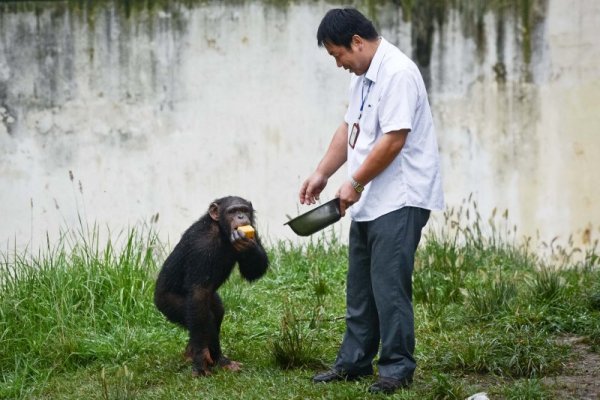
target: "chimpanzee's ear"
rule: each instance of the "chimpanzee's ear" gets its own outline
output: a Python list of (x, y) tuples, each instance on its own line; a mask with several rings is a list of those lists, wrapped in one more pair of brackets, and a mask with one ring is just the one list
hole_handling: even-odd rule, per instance
[(219, 207), (217, 203), (215, 202), (209, 206), (209, 214), (210, 216), (214, 221), (218, 221), (219, 219)]

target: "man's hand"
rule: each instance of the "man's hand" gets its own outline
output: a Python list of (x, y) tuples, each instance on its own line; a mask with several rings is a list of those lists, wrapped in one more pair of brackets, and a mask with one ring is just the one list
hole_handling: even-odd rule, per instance
[(346, 210), (348, 208), (360, 200), (361, 193), (356, 192), (350, 181), (347, 181), (342, 184), (335, 196), (340, 198), (340, 210), (342, 217), (345, 216)]
[(301, 204), (315, 204), (319, 198), (320, 194), (327, 184), (328, 180), (328, 177), (324, 175), (317, 172), (314, 172), (302, 185), (299, 195), (299, 199)]
[(333, 138), (325, 155), (317, 167), (315, 171), (302, 185), (299, 195), (300, 204), (315, 204), (324, 188), (327, 184), (329, 177), (333, 175), (346, 161), (347, 157), (348, 124), (343, 120), (334, 134)]

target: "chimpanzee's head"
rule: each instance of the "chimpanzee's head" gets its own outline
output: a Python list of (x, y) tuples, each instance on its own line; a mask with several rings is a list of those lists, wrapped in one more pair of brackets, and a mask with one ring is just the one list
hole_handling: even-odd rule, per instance
[(234, 196), (228, 196), (216, 200), (211, 204), (208, 211), (211, 218), (219, 224), (221, 232), (228, 236), (237, 228), (244, 225), (254, 225), (254, 212), (252, 203), (240, 197)]

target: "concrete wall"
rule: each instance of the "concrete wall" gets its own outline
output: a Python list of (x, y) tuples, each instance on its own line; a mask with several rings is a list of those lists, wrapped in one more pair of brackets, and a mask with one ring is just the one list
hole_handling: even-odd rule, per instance
[[(335, 68), (335, 61), (316, 45), (315, 32), (323, 13), (334, 5), (324, 2), (295, 2), (283, 7), (248, 1), (229, 5), (218, 2), (125, 9), (118, 1), (80, 8), (68, 2), (0, 3), (0, 243), (37, 246), (48, 231), (52, 240), (61, 228), (78, 227), (79, 219), (118, 231), (131, 225), (152, 222), (165, 240), (176, 241), (183, 230), (205, 211), (211, 199), (234, 193), (252, 200), (258, 212), (258, 227), (269, 240), (311, 240), (297, 237), (282, 223), (309, 208), (298, 205), (297, 194), (300, 184), (316, 166), (344, 112), (349, 74)], [(587, 243), (599, 235), (600, 208), (593, 203), (600, 196), (600, 162), (596, 155), (600, 142), (600, 48), (595, 25), (600, 18), (600, 4), (594, 0), (550, 0), (537, 6), (523, 36), (523, 19), (511, 12), (482, 11), (474, 29), (465, 19), (465, 10), (449, 9), (430, 31), (430, 59), (415, 51), (416, 26), (400, 8), (390, 5), (369, 9), (385, 37), (419, 59), (428, 83), (437, 125), (449, 211), (471, 197), (485, 219), (496, 208), (509, 211), (510, 223), (517, 225), (520, 234), (548, 239), (573, 235), (578, 243)], [(321, 198), (331, 199), (345, 175), (338, 172)], [(344, 236), (349, 222), (344, 220), (334, 228)]]

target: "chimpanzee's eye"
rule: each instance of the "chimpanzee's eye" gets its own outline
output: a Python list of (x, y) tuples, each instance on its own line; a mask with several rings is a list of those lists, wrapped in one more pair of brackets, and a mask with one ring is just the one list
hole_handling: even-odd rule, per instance
[(239, 206), (237, 207), (232, 207), (227, 210), (228, 215), (229, 214), (233, 214), (242, 213), (249, 214), (251, 210), (244, 206)]

